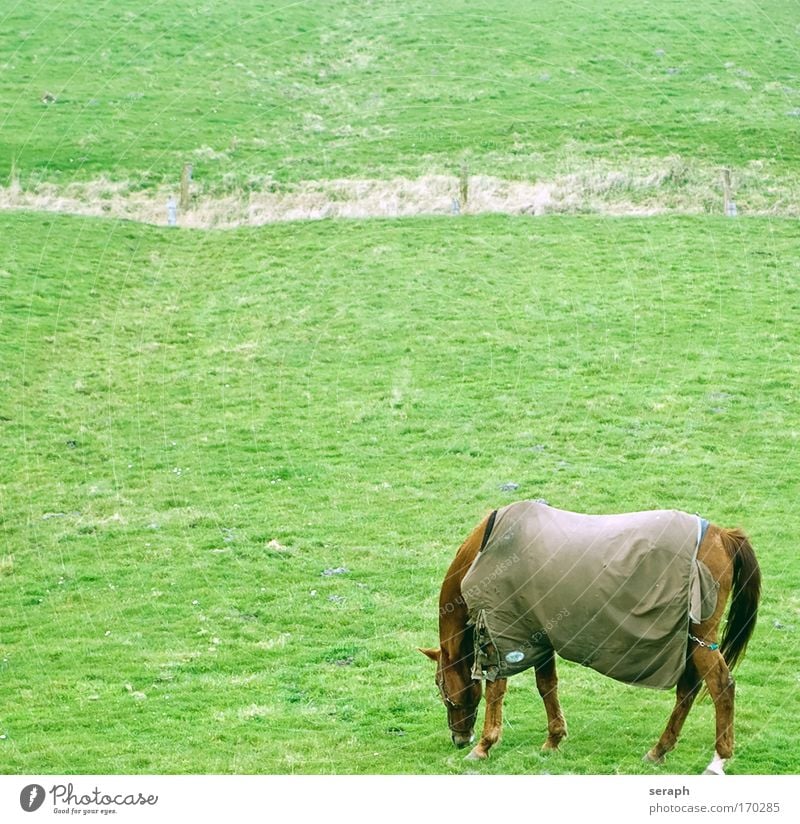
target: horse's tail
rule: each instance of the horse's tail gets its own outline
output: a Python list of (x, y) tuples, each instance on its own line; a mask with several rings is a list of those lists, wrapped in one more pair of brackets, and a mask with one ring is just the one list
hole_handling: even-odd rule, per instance
[(721, 529), (721, 539), (724, 547), (733, 564), (732, 598), (727, 620), (720, 643), (720, 650), (728, 666), (732, 670), (744, 654), (755, 627), (761, 591), (761, 573), (754, 551), (745, 533), (738, 529)]

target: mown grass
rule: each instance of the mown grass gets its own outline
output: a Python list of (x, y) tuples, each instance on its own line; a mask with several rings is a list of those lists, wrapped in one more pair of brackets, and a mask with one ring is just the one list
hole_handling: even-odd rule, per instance
[(455, 172), (466, 159), (472, 173), (533, 179), (601, 167), (640, 167), (673, 155), (710, 170), (725, 164), (744, 170), (754, 163), (778, 199), (794, 192), (783, 177), (799, 168), (796, 135), (800, 96), (794, 5), (776, 0), (714, 0), (689, 7), (618, 0), (608, 3), (501, 2), (483, 6), (450, 0), (432, 5), (420, 2), (267, 3), (255, 0), (201, 6), (185, 0), (117, 0), (86, 7), (71, 0), (55, 5), (38, 0), (10, 6), (0, 13), (0, 181), (15, 176), (24, 188), (45, 181), (63, 183), (107, 177), (138, 188), (178, 179), (183, 162), (192, 162), (198, 191), (213, 192), (271, 189), (313, 179), (414, 177), (427, 172)]
[[(562, 664), (562, 698), (572, 734), (559, 757), (540, 756), (545, 717), (530, 677), (512, 679), (504, 741), (486, 765), (469, 764), (450, 746), (429, 663), (414, 648), (436, 641), (436, 599), (443, 572), (463, 536), (489, 509), (518, 497), (545, 497), (557, 506), (593, 512), (676, 506), (749, 531), (766, 579), (761, 621), (737, 682), (737, 754), (731, 772), (796, 772), (798, 573), (794, 550), (798, 506), (796, 385), (800, 293), (795, 224), (790, 221), (704, 219), (475, 218), (287, 224), (251, 231), (188, 233), (84, 218), (0, 215), (0, 422), (3, 448), (0, 457), (0, 771), (25, 773), (522, 772), (578, 773), (651, 772), (639, 759), (665, 724), (673, 695), (625, 687), (574, 665)], [(710, 758), (713, 741), (712, 707), (696, 707), (667, 770), (698, 773)], [(514, 494), (499, 490), (509, 480), (520, 485)]]

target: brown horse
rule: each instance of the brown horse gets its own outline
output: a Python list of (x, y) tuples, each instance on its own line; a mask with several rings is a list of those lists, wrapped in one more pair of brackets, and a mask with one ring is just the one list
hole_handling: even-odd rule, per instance
[[(739, 529), (725, 529), (710, 524), (697, 551), (697, 560), (705, 564), (719, 587), (716, 606), (710, 618), (689, 626), (685, 667), (676, 684), (676, 702), (663, 734), (643, 759), (661, 765), (667, 753), (674, 748), (682, 727), (703, 682), (714, 702), (716, 719), (716, 744), (714, 757), (705, 773), (724, 774), (725, 761), (733, 755), (734, 681), (730, 672), (742, 657), (754, 629), (760, 595), (761, 579), (758, 563), (747, 536)], [(459, 549), (447, 572), (440, 593), (439, 628), (440, 648), (419, 650), (437, 663), (436, 683), (447, 711), (447, 719), (453, 743), (460, 748), (472, 742), (474, 725), (483, 690), (482, 680), (474, 677), (475, 639), (461, 585), (475, 558), (485, 545), (494, 524), (494, 512), (476, 527)], [(548, 734), (542, 750), (556, 750), (568, 731), (558, 700), (555, 652), (551, 650), (546, 660), (537, 662), (535, 673), (537, 687), (546, 711)], [(499, 677), (486, 683), (486, 705), (484, 726), (480, 739), (467, 758), (484, 760), (501, 736), (503, 701), (508, 679)], [(718, 644), (718, 631), (728, 598), (732, 595), (727, 621)]]

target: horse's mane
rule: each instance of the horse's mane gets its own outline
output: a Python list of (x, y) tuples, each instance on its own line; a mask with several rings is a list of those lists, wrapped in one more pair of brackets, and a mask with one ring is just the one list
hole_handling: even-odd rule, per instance
[(461, 583), (474, 560), (485, 544), (494, 522), (497, 511), (493, 511), (478, 524), (459, 548), (447, 571), (440, 593), (439, 610), (439, 628), (440, 646), (452, 662), (464, 654), (471, 653), (472, 644), (468, 644), (470, 650), (465, 650), (465, 634), (468, 618), (468, 610), (461, 591)]

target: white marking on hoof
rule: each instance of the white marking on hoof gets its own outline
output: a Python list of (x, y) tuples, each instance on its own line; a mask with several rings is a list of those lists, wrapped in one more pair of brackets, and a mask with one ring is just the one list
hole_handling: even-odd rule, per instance
[(642, 758), (642, 760), (648, 763), (659, 766), (663, 765), (665, 762), (664, 756), (659, 756), (655, 755), (652, 751), (648, 751)]
[(724, 766), (725, 768), (726, 759), (721, 758), (717, 752), (715, 752), (714, 758), (705, 770), (703, 774), (708, 775), (725, 775)]
[(465, 755), (465, 760), (472, 761), (478, 761), (487, 759), (488, 753), (481, 751), (476, 747), (466, 756)]

